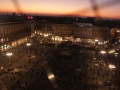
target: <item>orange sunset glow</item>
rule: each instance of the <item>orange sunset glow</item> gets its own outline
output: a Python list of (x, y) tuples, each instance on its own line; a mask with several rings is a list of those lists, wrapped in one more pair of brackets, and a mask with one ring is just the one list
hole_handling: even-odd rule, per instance
[[(114, 0), (114, 3), (113, 0), (95, 0), (95, 3), (92, 3), (91, 0), (17, 0), (17, 6), (15, 2), (15, 0), (1, 0), (0, 3), (0, 9), (1, 7), (0, 11), (1, 13), (4, 12), (20, 12), (25, 13), (42, 14), (46, 14), (63, 15), (71, 15), (88, 16), (96, 16), (96, 11), (100, 17), (117, 18), (119, 18), (120, 17), (120, 13), (118, 9), (119, 7), (120, 9), (119, 2), (116, 2), (116, 0)], [(96, 5), (98, 9), (97, 11), (93, 10), (93, 6)], [(110, 2), (112, 3), (109, 3)]]

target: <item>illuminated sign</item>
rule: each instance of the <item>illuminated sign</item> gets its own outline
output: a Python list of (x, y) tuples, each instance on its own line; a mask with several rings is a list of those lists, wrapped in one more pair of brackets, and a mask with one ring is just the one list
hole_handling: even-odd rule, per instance
[(33, 17), (32, 16), (28, 16), (28, 19), (33, 19)]

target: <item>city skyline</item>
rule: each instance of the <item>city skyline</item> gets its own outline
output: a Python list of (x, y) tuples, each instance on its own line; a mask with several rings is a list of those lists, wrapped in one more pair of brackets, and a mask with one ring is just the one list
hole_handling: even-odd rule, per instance
[[(85, 6), (80, 10), (79, 8), (74, 10), (68, 9), (70, 10), (68, 14), (62, 14), (62, 12), (56, 13), (47, 13), (46, 9), (46, 13), (40, 14), (37, 11), (40, 9), (36, 9), (36, 14), (32, 12), (30, 8), (31, 12), (27, 12), (26, 8), (20, 5), (24, 5), (17, 0), (9, 0), (14, 7), (15, 10), (7, 12), (1, 13), (0, 11), (0, 68), (1, 66), (0, 73), (0, 90), (120, 90), (120, 71), (120, 19), (116, 18), (117, 19), (109, 18), (100, 18), (103, 16), (100, 10), (105, 9), (105, 10), (117, 4), (117, 0), (110, 1), (106, 3), (103, 3), (101, 9), (95, 0), (91, 0), (90, 3), (91, 3), (89, 7)], [(76, 14), (78, 12), (83, 13), (87, 15), (88, 17), (84, 15)], [(26, 7), (28, 7), (32, 1), (28, 0), (24, 0), (30, 2)], [(6, 2), (6, 8), (9, 7)], [(94, 14), (93, 18), (90, 14)], [(1, 10), (5, 9), (3, 6)], [(31, 8), (35, 9), (32, 5)], [(84, 3), (83, 5), (88, 3)]]
[[(71, 0), (48, 0), (50, 1), (46, 0), (17, 0), (18, 1), (12, 0), (3, 0), (1, 1), (0, 2), (0, 8), (1, 8), (0, 12), (2, 13), (6, 13), (6, 12), (10, 13), (14, 12), (23, 13), (28, 14), (26, 13), (35, 14), (52, 15), (66, 15), (83, 16), (88, 16), (93, 17), (97, 15), (100, 15), (100, 17), (113, 18), (120, 18), (119, 8), (120, 8), (118, 0), (114, 0), (114, 2), (110, 3), (108, 3), (112, 1), (110, 0), (105, 0), (107, 1), (101, 0), (93, 0), (96, 2), (92, 2), (92, 0), (73, 0), (75, 1)], [(96, 6), (94, 5), (97, 5), (97, 11), (96, 11), (92, 9)]]

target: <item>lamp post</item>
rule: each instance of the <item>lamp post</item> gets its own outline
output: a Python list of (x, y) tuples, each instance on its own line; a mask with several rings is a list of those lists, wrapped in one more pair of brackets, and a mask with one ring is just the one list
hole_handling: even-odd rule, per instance
[(109, 67), (111, 70), (111, 72), (109, 73), (113, 74), (113, 73), (112, 69), (116, 68), (115, 65), (111, 65), (110, 63)]
[(118, 41), (116, 42), (119, 42), (120, 40), (120, 30), (115, 31), (117, 32), (117, 37)]
[(102, 61), (103, 59), (103, 55), (107, 52), (105, 51), (101, 51), (102, 57)]
[(29, 51), (29, 46), (32, 44), (30, 43), (25, 44), (28, 46), (28, 53)]
[(10, 56), (13, 54), (10, 52), (5, 55), (9, 56), (9, 63), (11, 66), (10, 57)]
[(118, 55), (117, 51), (115, 54), (115, 57), (119, 56)]
[(29, 46), (32, 44), (30, 43), (25, 44), (28, 46), (28, 53), (27, 55), (29, 58), (30, 61), (30, 55)]
[(95, 39), (95, 44), (98, 43), (98, 39)]

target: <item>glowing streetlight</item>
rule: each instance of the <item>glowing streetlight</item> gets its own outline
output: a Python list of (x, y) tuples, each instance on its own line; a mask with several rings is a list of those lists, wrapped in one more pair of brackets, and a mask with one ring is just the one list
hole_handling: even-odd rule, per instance
[(95, 39), (95, 42), (98, 42), (98, 39)]
[(48, 37), (49, 35), (48, 34), (44, 34), (44, 37)]
[(116, 68), (115, 65), (109, 65), (109, 68), (112, 69)]
[(101, 51), (102, 57), (102, 61), (103, 59), (103, 55), (107, 52), (105, 51)]
[(96, 39), (94, 41), (95, 46), (96, 45), (98, 45), (98, 41), (100, 40)]
[(105, 54), (107, 52), (105, 51), (101, 51), (102, 54)]
[(118, 53), (114, 53), (115, 55), (116, 58), (118, 55)]
[(28, 46), (28, 53), (29, 51), (29, 46), (32, 44), (30, 43), (25, 44)]
[(117, 68), (114, 66), (116, 65), (109, 65), (110, 70), (111, 69), (111, 74), (114, 73), (112, 70), (113, 69)]
[(10, 60), (10, 56), (13, 54), (10, 52), (5, 55), (9, 56), (9, 64), (11, 64)]

